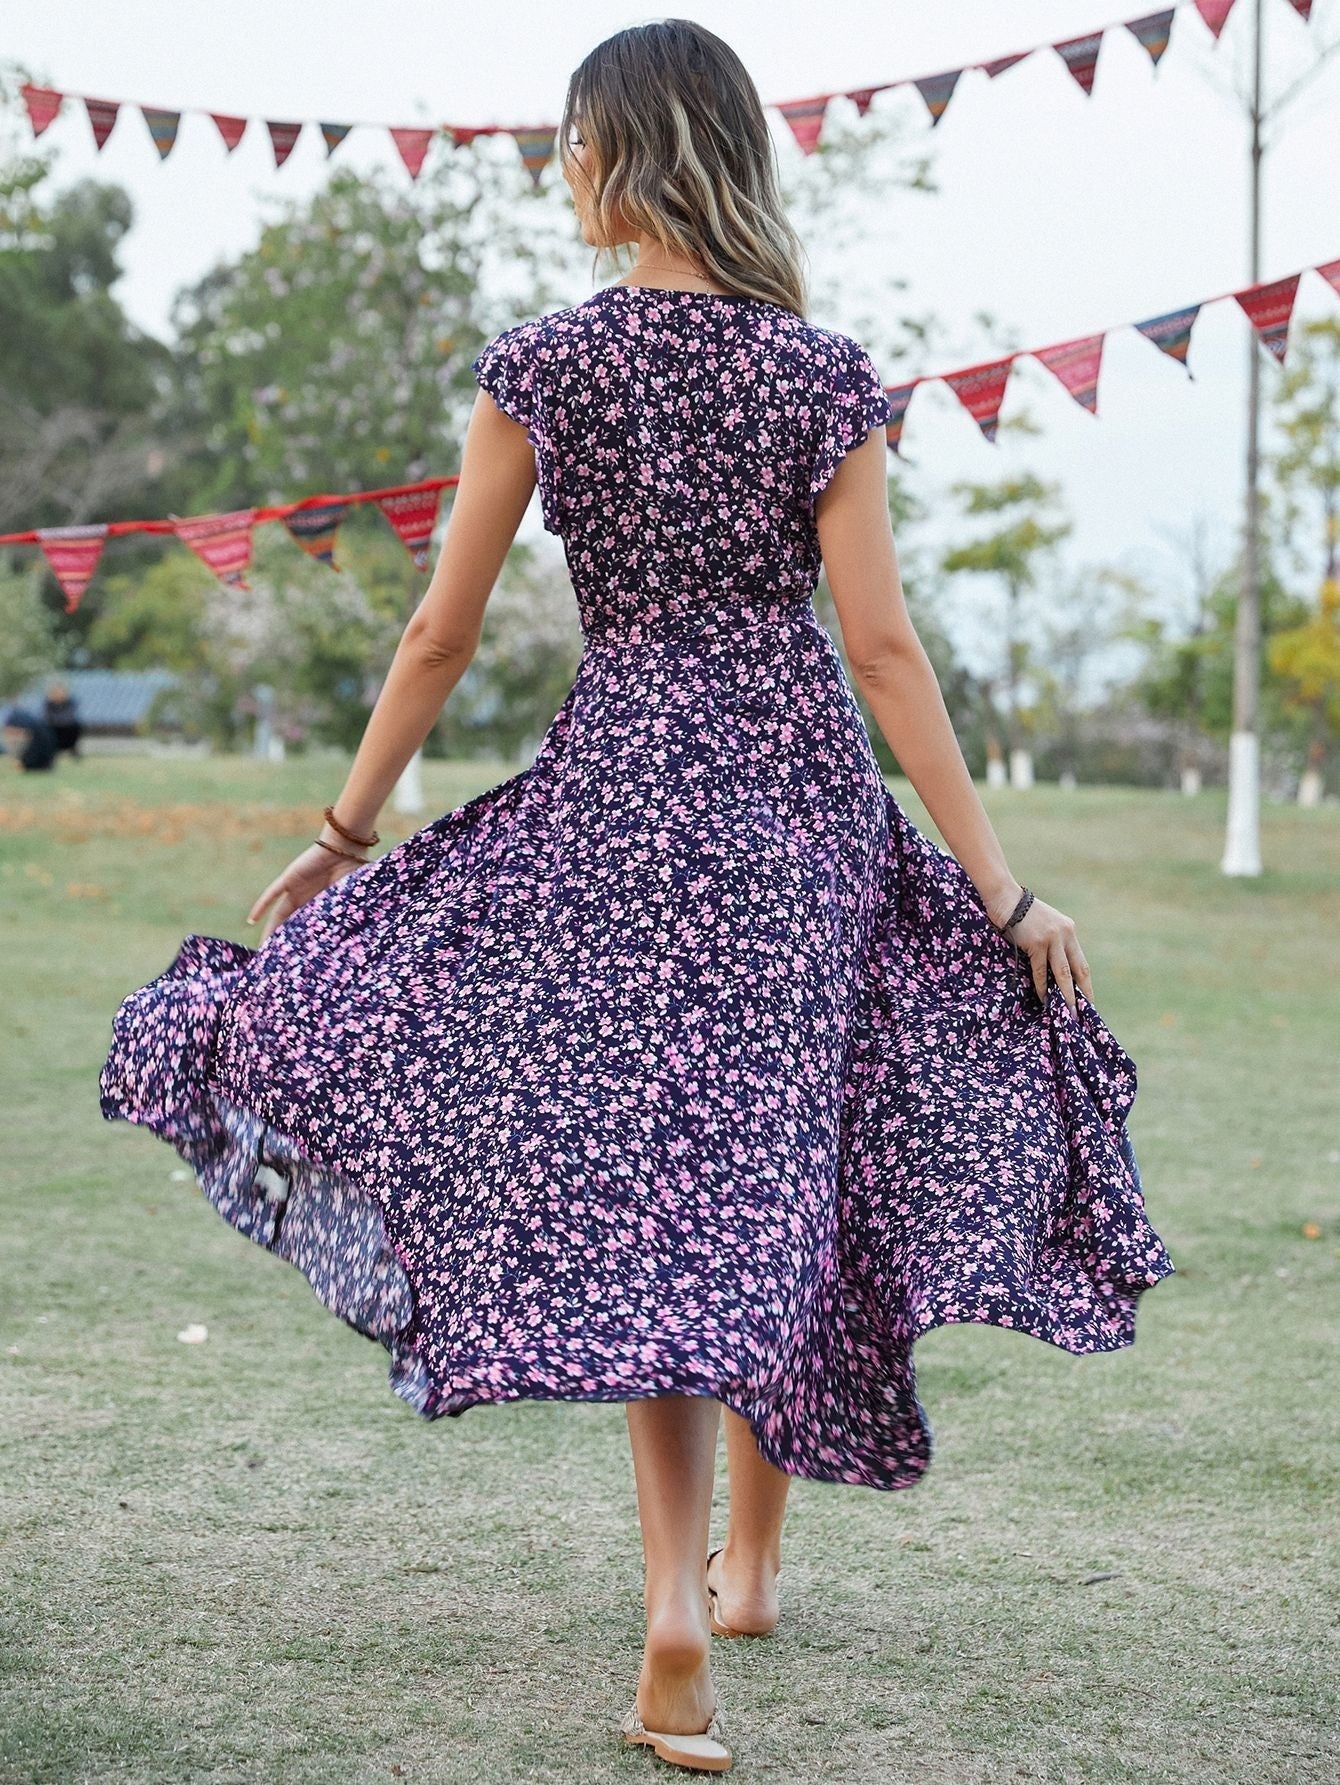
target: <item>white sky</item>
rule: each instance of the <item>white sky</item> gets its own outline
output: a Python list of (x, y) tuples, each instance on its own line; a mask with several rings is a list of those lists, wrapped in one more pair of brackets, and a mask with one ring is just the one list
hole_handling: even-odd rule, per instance
[[(1053, 54), (1036, 55), (995, 80), (968, 72), (934, 134), (914, 89), (880, 96), (875, 107), (907, 107), (933, 157), (939, 197), (898, 193), (870, 219), (869, 253), (853, 271), (853, 316), (887, 276), (910, 281), (895, 308), (933, 311), (948, 325), (953, 354), (917, 370), (935, 371), (1145, 318), (1248, 282), (1247, 125), (1233, 92), (1246, 84), (1252, 0), (1240, 0), (1219, 44), (1186, 6), (1158, 71), (1128, 32), (1109, 34), (1089, 99)], [(247, 0), (183, 9), (179, 0), (6, 0), (3, 52), (58, 88), (158, 104), (293, 119), (527, 123), (557, 120), (569, 70), (607, 33), (661, 14), (590, 0), (461, 7), (411, 0)], [(1025, 396), (1045, 435), (991, 448), (945, 386), (924, 386), (914, 397), (904, 441), (918, 492), (952, 532), (948, 483), (1029, 469), (1062, 483), (1077, 528), (1068, 548), (1072, 565), (1118, 563), (1176, 589), (1188, 571), (1172, 540), (1201, 519), (1217, 559), (1228, 556), (1239, 524), (1248, 323), (1232, 301), (1204, 310), (1191, 341), (1193, 380), (1127, 327), (1107, 340), (1096, 421), (1032, 360), (1013, 372), (1005, 414)], [(958, 0), (951, 6), (918, 0), (699, 0), (689, 15), (728, 39), (747, 63), (765, 102), (940, 70), (1083, 32), (1156, 8), (1147, 0)], [(283, 169), (274, 170), (266, 134), (255, 126), (230, 158), (208, 119), (188, 115), (170, 160), (160, 164), (140, 116), (127, 111), (99, 157), (81, 108), (68, 104), (43, 141), (59, 149), (59, 178), (93, 174), (124, 184), (137, 206), (120, 295), (137, 322), (162, 335), (173, 291), (253, 241), (268, 199), (315, 189), (327, 173), (320, 138), (310, 130)], [(1266, 164), (1263, 278), (1340, 257), (1340, 54), (1276, 123)], [(1310, 28), (1281, 0), (1264, 0), (1269, 88), (1279, 92), (1340, 29), (1340, 0), (1315, 0)], [(352, 164), (399, 163), (384, 132), (355, 131), (337, 154)], [(1299, 287), (1298, 315), (1333, 313), (1338, 301), (1313, 273)], [(973, 319), (984, 309), (1009, 333), (991, 337)], [(823, 314), (816, 321), (851, 329), (852, 316)]]

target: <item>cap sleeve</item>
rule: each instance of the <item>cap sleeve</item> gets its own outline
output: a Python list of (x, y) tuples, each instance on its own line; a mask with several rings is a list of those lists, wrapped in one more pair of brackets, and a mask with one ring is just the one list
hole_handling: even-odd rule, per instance
[(472, 368), (480, 386), (492, 396), (498, 407), (529, 430), (535, 426), (535, 354), (530, 325), (523, 323), (504, 330), (489, 343), (474, 360)]
[(828, 483), (845, 455), (864, 441), (872, 428), (885, 426), (889, 419), (889, 400), (878, 371), (867, 351), (856, 342), (845, 338), (845, 350), (833, 372), (821, 433), (813, 456), (809, 490), (811, 503)]
[(488, 392), (502, 411), (525, 427), (535, 453), (537, 479), (544, 525), (548, 531), (562, 536), (562, 506), (560, 467), (551, 402), (546, 397), (542, 375), (541, 320), (532, 319), (501, 331), (476, 357), (471, 366), (480, 387)]

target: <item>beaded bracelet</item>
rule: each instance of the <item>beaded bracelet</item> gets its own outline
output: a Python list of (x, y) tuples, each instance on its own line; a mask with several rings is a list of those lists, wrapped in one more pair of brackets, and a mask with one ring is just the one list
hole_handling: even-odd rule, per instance
[(379, 833), (374, 829), (370, 837), (361, 837), (349, 830), (335, 817), (332, 805), (327, 805), (323, 811), (323, 816), (335, 831), (346, 840), (364, 847), (374, 847), (380, 840)]

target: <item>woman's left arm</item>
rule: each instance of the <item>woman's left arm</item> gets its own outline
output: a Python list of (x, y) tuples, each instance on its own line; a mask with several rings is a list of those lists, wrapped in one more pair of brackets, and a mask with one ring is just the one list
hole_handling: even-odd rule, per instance
[[(487, 602), (536, 484), (535, 457), (524, 427), (501, 411), (488, 393), (479, 391), (464, 439), (460, 474), (441, 551), (427, 591), (407, 623), (341, 791), (331, 804), (343, 827), (359, 836), (369, 835), (399, 776), (425, 739), (477, 649)], [(270, 911), (265, 935), (313, 895), (354, 869), (351, 841), (324, 821), (318, 835), (329, 847), (314, 842), (260, 893), (247, 916), (251, 924)]]

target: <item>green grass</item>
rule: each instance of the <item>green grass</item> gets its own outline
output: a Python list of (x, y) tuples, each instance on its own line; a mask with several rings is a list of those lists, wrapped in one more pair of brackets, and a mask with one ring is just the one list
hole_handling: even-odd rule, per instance
[[(640, 1641), (640, 1550), (622, 1409), (525, 1402), (425, 1425), (386, 1388), (384, 1353), (327, 1315), (298, 1275), (233, 1233), (206, 1205), (173, 1151), (144, 1131), (101, 1120), (96, 1082), (117, 1000), (164, 968), (190, 929), (250, 940), (245, 907), (299, 844), (342, 777), (339, 762), (89, 760), (0, 789), (0, 940), (6, 965), (0, 1409), (4, 1432), (0, 1778), (7, 1781), (592, 1781), (670, 1777), (647, 1753), (621, 1750), (613, 1731), (633, 1692)], [(797, 1481), (787, 1528), (782, 1625), (771, 1642), (717, 1644), (715, 1661), (742, 1777), (782, 1781), (1330, 1781), (1337, 1776), (1335, 1509), (1340, 1158), (1335, 985), (1340, 984), (1340, 815), (1269, 808), (1259, 882), (1220, 876), (1223, 796), (1042, 788), (987, 796), (1015, 872), (1078, 919), (1099, 1006), (1141, 1071), (1133, 1124), (1152, 1216), (1179, 1269), (1144, 1301), (1134, 1349), (1082, 1360), (1000, 1329), (941, 1328), (918, 1346), (919, 1388), (936, 1428), (937, 1456), (920, 1486), (896, 1495)], [(432, 814), (504, 777), (505, 764), (428, 768)], [(176, 1341), (191, 1320), (209, 1325), (202, 1347)]]

